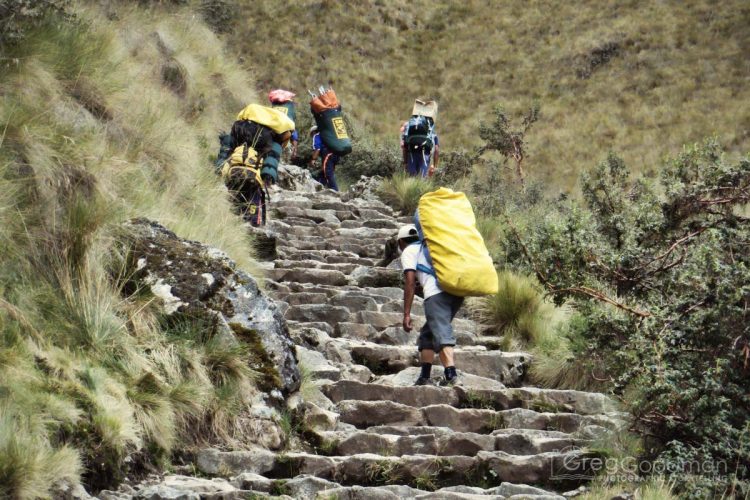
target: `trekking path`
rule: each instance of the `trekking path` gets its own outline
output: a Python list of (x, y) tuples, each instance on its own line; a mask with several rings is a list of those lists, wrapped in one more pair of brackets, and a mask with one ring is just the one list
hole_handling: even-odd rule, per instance
[[(308, 186), (306, 190), (276, 190), (272, 195), (271, 213), (266, 228), (256, 232), (274, 235), (276, 242), (265, 247), (269, 294), (282, 303), (302, 369), (321, 387), (304, 401), (293, 395), (290, 407), (306, 414), (300, 427), (307, 443), (282, 452), (205, 450), (197, 455), (197, 466), (203, 473), (234, 477), (233, 484), (240, 489), (309, 498), (366, 499), (413, 498), (564, 498), (558, 494), (584, 485), (593, 454), (585, 450), (585, 446), (625, 422), (612, 401), (602, 394), (524, 387), (524, 375), (532, 356), (526, 353), (496, 351), (497, 339), (483, 336), (464, 308), (454, 323), (457, 336), (456, 361), (461, 381), (456, 387), (412, 386), (420, 371), (415, 344), (418, 328), (424, 321), (421, 300), (417, 297), (413, 312), (415, 331), (408, 334), (402, 330), (402, 287), (398, 261), (388, 267), (376, 267), (384, 252), (384, 245), (410, 217), (396, 217), (391, 209), (371, 196), (353, 197)], [(439, 364), (432, 371), (436, 383), (443, 373)]]

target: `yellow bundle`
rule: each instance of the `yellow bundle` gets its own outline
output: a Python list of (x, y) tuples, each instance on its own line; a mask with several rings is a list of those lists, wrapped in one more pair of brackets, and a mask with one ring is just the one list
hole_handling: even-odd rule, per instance
[(263, 184), (260, 173), (263, 160), (258, 161), (258, 155), (256, 150), (245, 145), (242, 145), (235, 148), (228, 160), (222, 165), (221, 175), (225, 182), (242, 182), (251, 179), (262, 186)]
[(440, 189), (423, 195), (419, 201), (417, 215), (422, 234), (427, 247), (438, 282), (442, 290), (457, 296), (479, 296), (498, 293), (498, 282), (496, 270), (482, 237), (476, 227), (475, 217), (470, 203), (464, 193), (445, 188)]
[(276, 109), (256, 104), (248, 104), (237, 116), (237, 120), (245, 120), (252, 121), (261, 125), (268, 127), (276, 133), (281, 134), (295, 129), (295, 123), (288, 117), (286, 113)]

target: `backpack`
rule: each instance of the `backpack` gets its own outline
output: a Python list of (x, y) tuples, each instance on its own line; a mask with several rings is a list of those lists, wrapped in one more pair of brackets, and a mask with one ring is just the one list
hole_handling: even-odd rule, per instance
[(419, 266), (418, 270), (432, 274), (436, 277), (441, 290), (456, 296), (479, 296), (496, 294), (498, 290), (498, 279), (494, 265), (481, 235), (476, 227), (474, 214), (470, 203), (464, 193), (445, 188), (440, 188), (435, 191), (427, 193), (420, 198), (415, 216), (415, 222), (426, 258), (430, 265), (429, 269)]
[(410, 118), (405, 127), (404, 134), (404, 142), (407, 147), (411, 149), (415, 149), (422, 148), (426, 150), (431, 150), (434, 144), (434, 122), (432, 118), (419, 115), (415, 115)]
[(285, 114), (294, 122), (296, 122), (296, 107), (294, 101), (288, 101), (281, 103), (273, 103), (271, 108), (281, 112)]
[(293, 131), (295, 127), (294, 121), (284, 112), (277, 109), (256, 104), (249, 104), (237, 115), (236, 120), (241, 121), (245, 120), (255, 122), (271, 129), (274, 133), (279, 134), (289, 131)]
[(327, 149), (338, 155), (343, 157), (352, 151), (352, 142), (346, 127), (342, 113), (342, 109), (334, 90), (330, 87), (327, 91), (321, 87), (319, 95), (311, 94), (314, 96), (310, 103), (312, 113), (322, 140)]
[(238, 120), (233, 123), (230, 134), (232, 138), (232, 144), (236, 147), (246, 144), (256, 151), (262, 157), (269, 151), (274, 140), (274, 134), (272, 130), (258, 123), (247, 120)]
[(255, 183), (263, 187), (263, 182), (261, 178), (261, 169), (263, 160), (255, 149), (244, 143), (234, 149), (230, 156), (224, 163), (221, 170), (221, 175), (227, 185), (231, 188), (238, 189), (243, 185), (247, 183)]
[(266, 224), (266, 206), (267, 194), (265, 190), (265, 184), (261, 176), (261, 171), (264, 161), (255, 149), (245, 143), (235, 148), (221, 169), (221, 174), (226, 186), (233, 195), (235, 202), (240, 207), (244, 217), (255, 227)]

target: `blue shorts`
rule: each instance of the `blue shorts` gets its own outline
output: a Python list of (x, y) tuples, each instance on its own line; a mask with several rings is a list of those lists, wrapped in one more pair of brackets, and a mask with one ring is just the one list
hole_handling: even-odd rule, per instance
[(421, 329), (417, 342), (418, 350), (429, 349), (439, 353), (444, 346), (455, 346), (456, 342), (451, 323), (464, 301), (464, 297), (458, 297), (444, 292), (438, 294), (430, 297), (424, 301), (424, 307), (426, 319), (426, 323)]

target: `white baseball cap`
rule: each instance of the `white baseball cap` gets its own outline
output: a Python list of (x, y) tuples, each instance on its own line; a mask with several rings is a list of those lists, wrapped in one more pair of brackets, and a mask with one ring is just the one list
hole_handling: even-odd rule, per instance
[(399, 240), (418, 236), (418, 232), (414, 224), (408, 224), (403, 226), (399, 229), (397, 239)]

